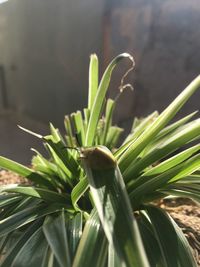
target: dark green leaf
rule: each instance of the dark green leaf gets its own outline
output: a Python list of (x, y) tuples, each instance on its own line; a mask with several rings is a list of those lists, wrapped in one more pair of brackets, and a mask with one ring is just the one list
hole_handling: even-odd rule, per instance
[(12, 267), (28, 267), (26, 266), (32, 267), (41, 266), (41, 263), (45, 254), (46, 249), (48, 245), (48, 244), (45, 238), (41, 226), (39, 229), (35, 231), (33, 235), (24, 243), (24, 245), (14, 260), (12, 264)]
[(48, 214), (53, 213), (60, 210), (61, 208), (61, 206), (52, 204), (52, 205), (49, 206), (43, 205), (42, 204), (35, 207), (32, 207), (24, 209), (23, 210), (12, 215), (2, 220), (0, 220), (0, 236), (2, 236), (18, 228), (31, 222)]
[(1, 262), (1, 267), (8, 267), (13, 266), (12, 264), (16, 257), (19, 253), (22, 248), (27, 241), (37, 230), (41, 225), (42, 221), (40, 220), (35, 222), (27, 229), (26, 229), (24, 233), (21, 237), (6, 254), (2, 263)]
[(104, 267), (105, 261), (106, 263), (107, 249), (108, 249), (107, 240), (103, 231), (97, 212), (94, 210), (93, 212), (92, 210), (90, 217), (87, 221), (79, 244), (77, 250), (72, 267), (81, 267), (85, 266), (90, 267)]
[(152, 206), (147, 206), (146, 209), (149, 218), (152, 224), (155, 236), (158, 242), (164, 261), (163, 267), (186, 267), (190, 266), (193, 267), (197, 267), (191, 253), (189, 245), (186, 240), (181, 233), (180, 230), (168, 215), (163, 211), (159, 208)]
[(71, 266), (71, 261), (70, 257), (69, 248), (67, 237), (67, 233), (65, 224), (66, 218), (63, 210), (57, 217), (48, 216), (43, 226), (43, 229), (45, 236), (52, 251), (60, 265), (60, 266), (64, 267)]

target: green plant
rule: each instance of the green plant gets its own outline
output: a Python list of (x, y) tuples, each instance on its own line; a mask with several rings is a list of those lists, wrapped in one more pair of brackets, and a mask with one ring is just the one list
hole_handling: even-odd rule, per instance
[[(144, 119), (135, 119), (130, 133), (118, 149), (117, 145), (122, 129), (112, 125), (112, 118), (116, 103), (113, 99), (105, 100), (112, 72), (118, 62), (125, 58), (131, 59), (133, 69), (133, 58), (127, 54), (121, 54), (112, 61), (107, 68), (99, 84), (98, 81), (98, 60), (95, 55), (91, 55), (89, 75), (89, 88), (88, 107), (82, 110), (65, 117), (64, 123), (66, 130), (66, 135), (62, 136), (59, 131), (50, 123), (51, 135), (44, 136), (25, 130), (41, 139), (49, 155), (48, 160), (38, 152), (33, 150), (36, 154), (32, 159), (33, 169), (29, 168), (0, 156), (0, 166), (15, 172), (29, 179), (33, 185), (6, 185), (0, 187), (0, 241), (1, 267), (31, 266), (52, 267), (83, 266), (110, 267), (127, 266), (144, 267), (148, 266), (181, 267), (197, 266), (193, 257), (188, 243), (181, 230), (168, 214), (154, 204), (156, 200), (170, 196), (187, 197), (199, 202), (200, 197), (200, 143), (184, 149), (185, 145), (200, 138), (200, 119), (191, 120), (195, 112), (175, 122), (169, 124), (171, 120), (189, 98), (200, 86), (200, 75), (159, 115), (156, 111)], [(120, 91), (124, 90), (124, 79), (129, 70), (121, 80)], [(180, 148), (182, 152), (171, 155)]]

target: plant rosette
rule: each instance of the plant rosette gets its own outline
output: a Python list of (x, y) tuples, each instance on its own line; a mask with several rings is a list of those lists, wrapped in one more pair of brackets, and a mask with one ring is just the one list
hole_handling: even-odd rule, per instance
[[(171, 121), (186, 102), (200, 86), (200, 76), (193, 80), (162, 113), (154, 112), (143, 119), (135, 118), (130, 132), (121, 144), (119, 142), (123, 129), (113, 124), (113, 114), (119, 97), (126, 87), (132, 87), (125, 83), (125, 79), (134, 66), (134, 59), (126, 52), (113, 59), (106, 69), (99, 82), (99, 65), (97, 56), (93, 54), (90, 59), (89, 76), (88, 105), (84, 110), (65, 116), (64, 123), (66, 132), (64, 136), (50, 123), (50, 134), (46, 136), (41, 135), (20, 127), (27, 132), (40, 138), (49, 156), (45, 157), (39, 152), (33, 149), (35, 155), (32, 160), (32, 169), (0, 156), (0, 167), (14, 172), (32, 182), (26, 185), (20, 184), (0, 185), (0, 252), (2, 256), (0, 260), (1, 267), (33, 267), (37, 266), (46, 267), (134, 267), (193, 267), (197, 266), (189, 244), (183, 233), (170, 215), (154, 203), (168, 197), (182, 197), (191, 199), (196, 202), (200, 202), (200, 145), (198, 141), (200, 134), (200, 118), (194, 119), (195, 112), (184, 117), (172, 123)], [(119, 88), (119, 93), (115, 99), (107, 99), (106, 96), (113, 70), (124, 59), (130, 60), (131, 66), (123, 76)]]

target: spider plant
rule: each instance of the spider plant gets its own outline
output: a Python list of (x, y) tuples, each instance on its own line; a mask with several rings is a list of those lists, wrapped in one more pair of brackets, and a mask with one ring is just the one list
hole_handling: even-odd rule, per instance
[(200, 202), (200, 145), (197, 141), (200, 136), (200, 119), (194, 119), (195, 112), (184, 117), (172, 123), (171, 121), (184, 104), (200, 86), (200, 76), (187, 86), (173, 102), (160, 114), (154, 112), (144, 119), (134, 119), (133, 126), (130, 133), (119, 147), (118, 142), (123, 129), (114, 125), (112, 119), (117, 100), (106, 99), (106, 95), (113, 70), (124, 58), (131, 61), (131, 68), (126, 72), (121, 81), (120, 92), (125, 88), (124, 81), (126, 76), (134, 65), (133, 57), (125, 53), (115, 57), (108, 66), (99, 83), (98, 70), (98, 59), (96, 55), (90, 55), (88, 105), (83, 111), (78, 111), (64, 118), (66, 132), (64, 136), (50, 123), (50, 134), (46, 136), (41, 135), (25, 129), (24, 130), (40, 138), (48, 153), (48, 157), (44, 157), (41, 153), (33, 149), (35, 155), (32, 160), (32, 168), (27, 167), (6, 158), (0, 157), (0, 167), (10, 170), (30, 180), (30, 185), (11, 184), (0, 187), (0, 243), (1, 267), (33, 267), (37, 266), (46, 267), (78, 267), (82, 266), (93, 267), (148, 267), (192, 267), (197, 266), (188, 243), (181, 230), (173, 219), (167, 212), (156, 205), (156, 201), (171, 196), (188, 198)]

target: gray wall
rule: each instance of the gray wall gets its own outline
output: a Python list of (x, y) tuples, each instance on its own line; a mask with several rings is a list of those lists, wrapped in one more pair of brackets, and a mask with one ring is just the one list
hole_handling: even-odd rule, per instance
[[(62, 122), (64, 114), (68, 113), (83, 107), (86, 103), (89, 55), (95, 51), (101, 58), (102, 30), (101, 22), (103, 6), (102, 1), (96, 0), (79, 0), (75, 1), (71, 0), (11, 0), (0, 6), (0, 63), (5, 67), (6, 78), (7, 96), (10, 108), (44, 122), (53, 121), (60, 125)], [(0, 100), (2, 103), (2, 96)]]
[[(129, 121), (131, 115), (135, 114), (139, 116), (148, 114), (156, 109), (160, 111), (177, 96), (177, 95), (192, 79), (200, 73), (200, 0), (194, 0), (187, 1), (179, 0), (129, 0), (121, 1), (112, 1), (114, 5), (110, 12), (111, 16), (110, 23), (110, 41), (109, 54), (114, 55), (126, 51), (130, 52), (134, 57), (136, 62), (136, 66), (132, 80), (135, 89), (134, 93), (128, 92), (122, 97), (120, 107), (117, 114), (119, 120)], [(188, 103), (180, 115), (200, 108), (200, 92), (197, 92)]]
[[(120, 106), (117, 112), (117, 120), (128, 122), (133, 115), (146, 115), (156, 109), (161, 110), (199, 73), (200, 67), (200, 4), (199, 0), (192, 0), (188, 1), (178, 0), (112, 0), (108, 1), (100, 0), (11, 0), (0, 6), (0, 64), (5, 68), (8, 103), (10, 107), (20, 113), (25, 114), (44, 122), (53, 121), (58, 125), (62, 124), (63, 115), (82, 107), (86, 104), (88, 66), (90, 53), (95, 52), (101, 57), (101, 67), (108, 63), (113, 56), (125, 51), (129, 52), (134, 56), (136, 63), (134, 74), (129, 77), (135, 88), (134, 93), (127, 91), (119, 101)], [(115, 72), (112, 80), (110, 93), (111, 97), (116, 95), (120, 77), (126, 69), (126, 63), (123, 63)], [(185, 113), (199, 107), (199, 93), (186, 106)], [(2, 96), (0, 96), (0, 108), (2, 105)]]

